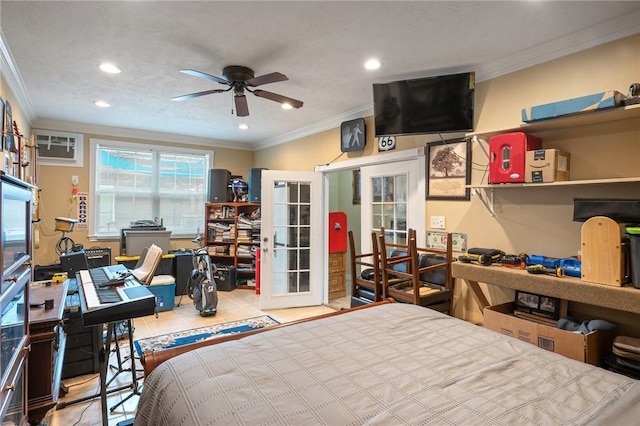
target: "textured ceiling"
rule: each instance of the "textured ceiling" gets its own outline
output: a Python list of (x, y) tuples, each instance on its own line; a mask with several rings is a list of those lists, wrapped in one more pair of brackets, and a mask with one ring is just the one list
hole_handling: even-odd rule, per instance
[[(474, 70), (479, 81), (640, 31), (640, 3), (609, 1), (426, 2), (422, 1), (358, 2), (300, 1), (296, 2), (248, 1), (97, 1), (75, 2), (49, 1), (1, 1), (0, 6), (0, 26), (18, 76), (15, 80), (25, 88), (21, 106), (33, 124), (58, 121), (160, 132), (214, 139), (212, 144), (256, 148), (327, 128), (347, 119), (372, 113), (372, 83)], [(176, 95), (224, 87), (214, 82), (179, 73), (185, 67), (221, 77), (225, 65), (243, 65), (254, 69), (257, 76), (277, 71), (289, 76), (289, 80), (260, 87), (304, 102), (303, 108), (283, 111), (278, 103), (247, 94), (250, 116), (243, 119), (232, 114), (232, 92), (210, 95), (179, 102), (169, 100)], [(122, 69), (121, 75), (106, 75), (97, 68), (102, 61), (111, 61)], [(363, 62), (372, 55), (380, 59), (383, 67), (373, 72), (364, 71)], [(97, 100), (109, 101), (111, 108), (101, 110), (92, 104)], [(241, 122), (249, 124), (249, 131), (237, 130)]]

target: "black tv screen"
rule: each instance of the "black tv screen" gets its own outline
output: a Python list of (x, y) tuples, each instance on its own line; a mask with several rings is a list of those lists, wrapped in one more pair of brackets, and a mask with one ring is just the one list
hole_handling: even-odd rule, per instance
[(455, 132), (468, 132), (474, 130), (474, 106), (475, 72), (463, 73), (405, 80), (382, 84), (373, 84), (375, 137), (383, 136)]

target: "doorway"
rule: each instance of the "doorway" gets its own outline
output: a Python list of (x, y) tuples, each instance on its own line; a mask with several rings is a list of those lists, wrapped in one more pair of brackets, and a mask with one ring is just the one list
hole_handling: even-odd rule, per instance
[[(332, 211), (344, 211), (347, 215), (347, 227), (354, 232), (356, 252), (365, 252), (371, 249), (370, 232), (384, 226), (386, 230), (392, 230), (389, 236), (394, 239), (401, 238), (408, 228), (416, 228), (419, 244), (425, 243), (425, 176), (425, 168), (424, 147), (347, 160), (339, 163), (316, 167), (316, 171), (322, 172), (325, 180), (325, 195), (324, 218)], [(355, 176), (354, 171), (359, 171), (360, 204), (354, 203), (354, 193), (357, 189), (353, 184)], [(374, 197), (374, 185), (387, 183), (386, 190), (381, 189), (379, 198)], [(350, 295), (350, 266), (347, 260), (346, 282), (347, 294)], [(391, 190), (389, 182), (393, 182), (393, 197)], [(404, 193), (399, 193), (401, 186), (405, 188)]]

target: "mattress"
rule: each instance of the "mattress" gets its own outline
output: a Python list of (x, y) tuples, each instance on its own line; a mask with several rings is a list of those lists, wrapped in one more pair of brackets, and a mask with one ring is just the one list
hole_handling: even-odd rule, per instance
[(367, 424), (390, 425), (524, 425), (637, 424), (640, 413), (640, 385), (634, 379), (569, 359), (529, 344), (423, 307), (408, 304), (392, 303), (298, 324), (191, 351), (162, 363), (145, 380), (134, 425), (352, 425)]

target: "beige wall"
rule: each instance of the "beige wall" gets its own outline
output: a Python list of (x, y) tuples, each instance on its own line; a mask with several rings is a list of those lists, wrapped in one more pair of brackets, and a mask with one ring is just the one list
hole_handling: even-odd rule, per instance
[[(40, 247), (35, 250), (34, 257), (36, 264), (45, 265), (57, 263), (59, 255), (55, 249), (57, 243), (61, 236), (60, 232), (55, 232), (55, 223), (54, 218), (59, 216), (76, 218), (76, 200), (71, 200), (72, 178), (73, 174), (79, 177), (78, 192), (89, 192), (90, 173), (89, 142), (90, 138), (106, 139), (175, 147), (177, 143), (129, 138), (115, 138), (107, 136), (87, 133), (84, 137), (84, 168), (70, 167), (40, 166), (40, 174), (39, 181), (42, 212)], [(233, 174), (248, 177), (248, 169), (252, 167), (253, 161), (253, 152), (249, 151), (223, 148), (213, 148), (204, 145), (200, 146), (189, 144), (184, 148), (212, 150), (214, 154), (214, 161), (213, 168), (221, 168), (230, 170)], [(117, 256), (120, 252), (119, 240), (112, 240), (88, 241), (87, 230), (77, 229), (67, 235), (76, 243), (83, 244), (84, 248), (95, 247), (111, 247), (112, 255)], [(172, 239), (170, 243), (170, 249), (189, 248), (194, 246), (190, 239)], [(203, 232), (204, 223), (199, 231)]]
[[(476, 195), (469, 201), (425, 201), (427, 229), (430, 215), (446, 216), (447, 231), (467, 233), (469, 247), (499, 248), (509, 253), (526, 253), (562, 257), (576, 255), (580, 247), (580, 224), (572, 221), (574, 197), (637, 197), (640, 193), (639, 183), (627, 184), (574, 186), (547, 188), (504, 189), (495, 191), (495, 216), (491, 215)], [(608, 90), (617, 90), (626, 94), (631, 83), (640, 81), (640, 34), (477, 84), (476, 94), (476, 129), (478, 133), (516, 127), (521, 125), (521, 108)], [(543, 147), (563, 149), (571, 153), (571, 179), (587, 179), (605, 177), (640, 176), (640, 132), (637, 125), (613, 123), (608, 125), (586, 126), (581, 129), (537, 134), (543, 139)], [(257, 151), (255, 155), (256, 166), (286, 170), (312, 170), (315, 165), (328, 163), (340, 154), (338, 128), (289, 143)], [(472, 184), (487, 183), (486, 172), (488, 162), (485, 144), (473, 144)], [(374, 138), (372, 117), (367, 117), (367, 143), (365, 151), (342, 156), (335, 161), (378, 154)], [(409, 149), (437, 139), (433, 136), (397, 137), (397, 149)], [(475, 309), (471, 298), (464, 298), (466, 306), (459, 305), (456, 315), (478, 322), (482, 319)], [(496, 303), (512, 299), (514, 293), (491, 286), (484, 289), (491, 302)], [(458, 297), (466, 293), (466, 287), (459, 286)]]
[[(511, 253), (522, 252), (562, 257), (578, 254), (580, 243), (580, 224), (572, 221), (573, 197), (637, 197), (640, 193), (639, 183), (629, 184), (574, 186), (546, 188), (500, 189), (495, 191), (495, 216), (491, 215), (476, 195), (469, 201), (425, 201), (427, 228), (430, 215), (446, 216), (447, 231), (468, 233), (469, 246), (498, 248)], [(631, 83), (640, 81), (640, 35), (636, 35), (490, 80), (478, 83), (476, 93), (476, 131), (483, 132), (520, 126), (520, 109), (524, 107), (610, 90), (626, 93)], [(545, 147), (565, 149), (571, 153), (571, 174), (573, 179), (619, 176), (640, 176), (640, 132), (637, 125), (610, 125), (586, 126), (576, 130), (539, 134)], [(364, 151), (341, 155), (339, 128), (332, 129), (288, 143), (259, 150), (253, 153), (226, 149), (215, 149), (215, 167), (228, 169), (237, 174), (245, 175), (248, 167), (264, 167), (270, 169), (310, 171), (317, 165), (378, 154), (373, 134), (373, 118), (366, 117), (367, 143)], [(46, 226), (53, 227), (53, 217), (69, 214), (70, 208), (71, 175), (80, 175), (80, 191), (88, 191), (89, 171), (86, 165), (82, 170), (42, 166), (40, 181)], [(473, 144), (473, 162), (472, 183), (483, 183), (487, 165), (486, 146), (481, 143)], [(50, 263), (55, 257), (51, 249), (60, 235), (48, 235), (36, 255), (36, 263)], [(437, 140), (435, 136), (397, 137), (398, 150), (423, 146), (427, 142)], [(512, 293), (488, 286), (485, 291), (493, 303), (511, 299)], [(336, 186), (347, 191), (347, 196), (331, 194), (337, 209), (347, 209), (340, 201), (351, 197), (351, 187), (343, 180)], [(471, 320), (479, 320), (468, 297), (464, 311), (456, 314)], [(91, 246), (82, 232), (75, 231), (72, 237), (79, 242)], [(14, 100), (3, 80), (0, 95), (6, 99)], [(172, 240), (172, 249), (181, 246), (186, 242)], [(116, 254), (119, 250), (116, 242), (109, 244)], [(21, 117), (18, 108), (14, 107), (14, 118)], [(461, 285), (457, 291), (461, 296), (467, 290)], [(104, 136), (85, 134), (85, 143), (92, 137)], [(89, 164), (86, 149), (85, 164)], [(18, 122), (27, 130), (27, 124)], [(356, 209), (350, 215), (358, 214)]]

